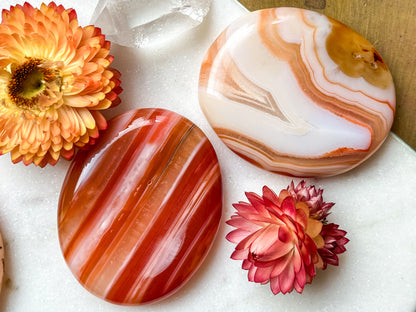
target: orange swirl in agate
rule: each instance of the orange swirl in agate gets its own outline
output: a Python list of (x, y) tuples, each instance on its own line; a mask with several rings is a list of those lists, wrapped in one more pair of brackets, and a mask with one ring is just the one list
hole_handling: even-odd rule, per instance
[(392, 124), (395, 107), (395, 94), (391, 75), (385, 63), (372, 45), (349, 27), (315, 12), (292, 8), (280, 8), (263, 10), (251, 13), (232, 24), (217, 38), (208, 51), (201, 67), (199, 86), (199, 97), (202, 110), (218, 135), (230, 149), (250, 162), (270, 171), (297, 176), (330, 176), (344, 172), (358, 165), (374, 153), (386, 138)]

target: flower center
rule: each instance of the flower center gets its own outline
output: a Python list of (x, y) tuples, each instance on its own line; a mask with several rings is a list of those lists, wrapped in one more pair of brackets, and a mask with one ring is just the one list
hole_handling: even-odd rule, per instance
[(46, 83), (56, 79), (56, 72), (52, 69), (41, 67), (42, 61), (39, 59), (30, 58), (24, 63), (16, 67), (12, 73), (12, 76), (8, 85), (8, 94), (10, 99), (18, 106), (22, 108), (34, 108), (38, 103), (38, 96), (46, 90)]

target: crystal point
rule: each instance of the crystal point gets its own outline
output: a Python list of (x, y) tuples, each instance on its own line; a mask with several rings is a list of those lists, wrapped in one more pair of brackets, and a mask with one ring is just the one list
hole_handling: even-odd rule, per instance
[(141, 47), (171, 39), (184, 32), (199, 25), (203, 20), (209, 10), (212, 0), (179, 0), (167, 1), (153, 0), (149, 1), (141, 0), (100, 0), (93, 15), (91, 22), (102, 29), (102, 30), (111, 41), (121, 45), (133, 47)]

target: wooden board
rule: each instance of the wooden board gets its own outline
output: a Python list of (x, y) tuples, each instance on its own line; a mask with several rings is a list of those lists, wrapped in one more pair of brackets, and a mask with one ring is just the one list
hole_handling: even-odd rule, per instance
[(416, 95), (416, 1), (411, 0), (305, 0), (239, 0), (243, 5), (251, 11), (263, 8), (286, 6), (291, 6), (309, 9), (320, 12), (336, 19), (355, 29), (372, 43), (383, 57), (392, 72), (396, 87), (397, 107), (395, 120), (392, 130), (415, 150), (416, 148)]

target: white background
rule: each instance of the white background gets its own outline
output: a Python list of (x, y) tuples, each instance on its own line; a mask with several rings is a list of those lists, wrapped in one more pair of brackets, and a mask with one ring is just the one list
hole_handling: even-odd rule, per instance
[[(56, 215), (59, 193), (69, 163), (61, 160), (55, 167), (39, 168), (11, 163), (9, 155), (0, 156), (0, 226), (6, 247), (6, 279), (0, 299), (0, 311), (20, 312), (43, 311), (275, 311), (415, 311), (416, 307), (416, 213), (414, 195), (416, 187), (416, 153), (391, 134), (380, 151), (355, 170), (337, 177), (317, 180), (307, 178), (307, 183), (325, 188), (324, 200), (336, 202), (328, 221), (337, 223), (348, 232), (347, 252), (340, 256), (340, 266), (319, 271), (312, 284), (306, 286), (303, 294), (273, 295), (269, 287), (247, 282), (247, 272), (241, 269), (241, 263), (229, 259), (234, 246), (223, 238), (232, 229), (223, 223), (233, 214), (232, 203), (245, 199), (244, 191), (260, 192), (265, 184), (278, 191), (290, 184), (290, 178), (266, 172), (249, 164), (229, 151), (216, 136), (200, 110), (197, 97), (197, 84), (200, 64), (210, 44), (224, 27), (244, 13), (245, 9), (232, 0), (214, 0), (211, 11), (202, 25), (163, 46), (141, 49), (127, 48), (113, 45), (112, 54), (116, 57), (113, 66), (122, 71), (122, 105), (107, 113), (108, 117), (133, 108), (150, 107), (168, 108), (185, 116), (195, 123), (208, 135), (218, 154), (222, 170), (224, 191), (223, 219), (213, 247), (202, 267), (187, 284), (171, 297), (152, 305), (137, 307), (125, 307), (109, 304), (91, 295), (72, 276), (62, 257), (57, 236)], [(62, 5), (76, 9), (81, 25), (87, 25), (97, 1), (63, 0)], [(1, 0), (0, 8), (8, 8), (15, 1)], [(41, 1), (32, 1), (33, 5), (38, 6)]]

